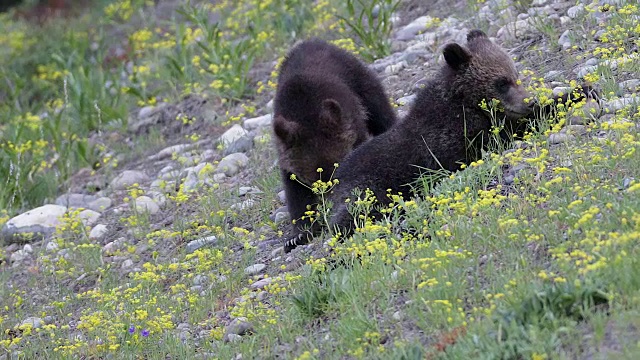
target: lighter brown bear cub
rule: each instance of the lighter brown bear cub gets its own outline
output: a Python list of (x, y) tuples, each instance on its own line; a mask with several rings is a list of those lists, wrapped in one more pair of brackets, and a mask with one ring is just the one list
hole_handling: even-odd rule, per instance
[[(371, 189), (379, 203), (388, 204), (387, 189), (394, 193), (402, 192), (403, 196), (408, 196), (412, 192), (408, 185), (414, 183), (425, 169), (457, 171), (462, 164), (468, 164), (480, 158), (482, 149), (489, 144), (493, 122), (490, 113), (480, 106), (483, 100), (499, 99), (502, 110), (497, 117), (505, 122), (506, 128), (514, 128), (511, 124), (533, 112), (533, 104), (528, 100), (529, 94), (520, 84), (514, 63), (501, 47), (495, 44), (480, 29), (468, 32), (466, 46), (453, 43), (446, 45), (443, 52), (445, 62), (437, 73), (419, 93), (407, 116), (388, 131), (366, 143), (354, 151), (341, 163), (334, 176), (340, 181), (331, 197), (334, 206), (330, 226), (338, 228), (343, 236), (350, 234), (355, 224), (345, 201), (352, 196), (352, 189)], [(373, 212), (372, 216), (379, 218), (380, 212)]]
[[(280, 69), (275, 99), (273, 128), (287, 204), (291, 219), (295, 221), (293, 238), (285, 243), (285, 253), (298, 245), (307, 243), (319, 228), (306, 219), (305, 212), (313, 210), (318, 201), (317, 196), (308, 188), (317, 180), (327, 181), (332, 173), (335, 163), (339, 163), (354, 149), (371, 137), (385, 132), (396, 120), (395, 114), (376, 75), (359, 60), (348, 52), (321, 40), (308, 40), (294, 47), (287, 56)], [(323, 168), (321, 174), (316, 170)], [(294, 173), (297, 180), (291, 178)]]

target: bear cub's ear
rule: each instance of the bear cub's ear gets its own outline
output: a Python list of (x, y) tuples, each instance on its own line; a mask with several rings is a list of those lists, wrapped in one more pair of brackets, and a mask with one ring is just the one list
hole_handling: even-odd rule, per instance
[(274, 118), (273, 123), (274, 134), (284, 142), (290, 145), (298, 141), (301, 131), (301, 125), (294, 121), (290, 121), (281, 115), (279, 115)]
[(483, 31), (478, 29), (476, 29), (469, 31), (469, 33), (467, 35), (467, 42), (472, 42), (473, 40), (480, 39), (488, 39), (488, 36)]
[(464, 48), (456, 43), (450, 43), (444, 48), (443, 53), (446, 63), (452, 68), (457, 71), (462, 70), (467, 67), (471, 60), (472, 56), (469, 51)]
[(336, 100), (332, 99), (326, 99), (321, 103), (320, 119), (322, 128), (328, 131), (337, 131), (341, 127), (343, 123), (342, 118), (342, 109), (340, 105)]

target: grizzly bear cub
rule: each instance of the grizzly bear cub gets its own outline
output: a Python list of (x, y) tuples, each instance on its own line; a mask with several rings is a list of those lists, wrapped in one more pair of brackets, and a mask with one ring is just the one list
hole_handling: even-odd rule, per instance
[[(318, 199), (310, 188), (316, 180), (328, 181), (334, 169), (334, 164), (342, 162), (345, 156), (369, 138), (383, 133), (395, 123), (396, 115), (377, 76), (353, 55), (346, 51), (319, 39), (301, 42), (290, 51), (280, 68), (274, 106), (273, 128), (287, 204), (291, 219), (295, 221), (293, 238), (285, 243), (286, 253), (299, 244), (306, 244), (319, 228), (305, 216), (306, 211), (315, 209)], [(320, 167), (324, 172), (317, 172)]]
[(489, 144), (493, 124), (489, 113), (481, 108), (480, 104), (485, 100), (498, 99), (506, 126), (533, 112), (533, 103), (527, 98), (531, 95), (518, 82), (518, 73), (512, 60), (501, 47), (495, 44), (480, 29), (468, 32), (466, 48), (454, 42), (445, 46), (443, 53), (445, 62), (438, 72), (418, 94), (415, 102), (407, 115), (387, 132), (373, 139), (357, 149), (341, 162), (335, 176), (339, 181), (330, 198), (333, 203), (333, 213), (329, 226), (337, 227), (343, 236), (349, 235), (355, 224), (346, 202), (355, 188), (372, 190), (379, 204), (388, 204), (390, 200), (387, 195), (388, 188), (394, 194), (401, 192), (406, 197), (411, 193), (409, 186), (419, 178), (422, 169), (455, 171), (460, 169), (461, 164), (467, 164), (480, 158), (482, 149)]

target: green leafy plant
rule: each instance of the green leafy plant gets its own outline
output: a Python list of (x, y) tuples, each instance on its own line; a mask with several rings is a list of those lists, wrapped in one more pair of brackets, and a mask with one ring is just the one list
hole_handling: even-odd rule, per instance
[(393, 25), (391, 21), (391, 17), (400, 4), (400, 0), (375, 0), (371, 1), (359, 0), (347, 0), (346, 5), (348, 16), (337, 15), (342, 20), (341, 25), (343, 29), (355, 32), (362, 44), (361, 54), (366, 60), (371, 61), (389, 55), (391, 51), (390, 35), (392, 30)]

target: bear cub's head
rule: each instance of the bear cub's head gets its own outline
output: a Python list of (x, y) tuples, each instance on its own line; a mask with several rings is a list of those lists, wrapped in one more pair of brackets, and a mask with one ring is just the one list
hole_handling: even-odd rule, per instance
[(505, 51), (498, 45), (492, 42), (485, 33), (480, 30), (473, 30), (468, 33), (466, 47), (453, 43), (447, 44), (443, 51), (444, 58), (446, 62), (445, 71), (446, 80), (450, 82), (460, 97), (469, 106), (477, 106), (483, 99), (487, 101), (494, 99), (499, 100), (507, 119), (515, 120), (531, 113), (533, 106), (531, 96), (520, 83), (518, 74), (513, 61)]
[[(278, 114), (273, 121), (273, 127), (280, 156), (280, 167), (294, 174), (304, 183), (310, 185), (317, 180), (328, 181), (334, 169), (334, 164), (341, 162), (344, 157), (352, 151), (357, 142), (363, 141), (362, 137), (368, 137), (363, 119), (365, 112), (359, 104), (357, 99), (351, 98), (347, 108), (341, 106), (339, 101), (331, 98), (327, 98), (313, 105), (307, 104), (300, 107), (306, 114), (289, 118)], [(320, 167), (324, 171), (321, 173), (317, 172)]]

